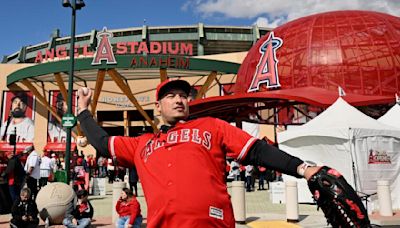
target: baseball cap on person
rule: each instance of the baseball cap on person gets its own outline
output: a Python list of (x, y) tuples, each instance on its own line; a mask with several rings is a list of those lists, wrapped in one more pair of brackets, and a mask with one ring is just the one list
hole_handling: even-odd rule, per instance
[(13, 94), (15, 95), (11, 98), (11, 102), (12, 102), (17, 98), (19, 98), (23, 103), (27, 104), (27, 98), (28, 100), (27, 96), (28, 96), (26, 92), (24, 91), (19, 91)]
[(32, 145), (28, 146), (23, 150), (23, 153), (28, 153), (34, 150), (34, 146)]
[(188, 95), (189, 95), (191, 88), (190, 84), (187, 81), (183, 80), (170, 80), (168, 79), (161, 83), (157, 86), (156, 95), (156, 100), (159, 101), (166, 93), (172, 89), (181, 89)]

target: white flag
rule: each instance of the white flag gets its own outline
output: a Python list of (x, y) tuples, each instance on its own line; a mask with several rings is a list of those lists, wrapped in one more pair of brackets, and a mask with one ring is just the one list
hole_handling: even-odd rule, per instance
[(346, 96), (346, 94), (342, 87), (338, 86), (338, 92), (340, 97)]

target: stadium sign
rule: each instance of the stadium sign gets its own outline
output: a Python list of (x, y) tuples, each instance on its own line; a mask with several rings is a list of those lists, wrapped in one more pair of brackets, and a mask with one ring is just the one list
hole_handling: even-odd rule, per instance
[[(93, 57), (92, 65), (98, 65), (105, 60), (109, 64), (116, 64), (114, 54), (119, 55), (142, 54), (165, 55), (170, 55), (193, 56), (193, 43), (162, 41), (139, 41), (118, 42), (112, 47), (110, 40), (113, 36), (112, 32), (108, 32), (106, 28), (103, 28), (103, 30), (97, 34), (98, 44), (95, 52), (91, 51), (90, 44), (80, 45), (75, 45), (74, 54), (76, 58), (85, 57)], [(39, 63), (69, 58), (69, 53), (65, 46), (61, 46), (57, 48), (51, 48), (44, 51), (40, 50), (36, 52), (35, 63)]]

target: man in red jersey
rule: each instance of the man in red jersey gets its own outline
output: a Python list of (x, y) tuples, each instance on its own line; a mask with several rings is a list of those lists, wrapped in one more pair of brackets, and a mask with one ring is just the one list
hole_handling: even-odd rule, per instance
[(88, 109), (92, 92), (81, 88), (78, 91), (79, 120), (82, 128), (89, 141), (99, 152), (101, 156), (111, 157), (117, 161), (120, 166), (129, 167), (136, 166), (140, 178), (148, 207), (148, 227), (235, 227), (233, 211), (225, 180), (225, 174), (226, 156), (232, 157), (242, 164), (259, 165), (298, 177), (304, 177), (308, 180), (320, 167), (312, 167), (298, 158), (292, 156), (270, 145), (263, 140), (256, 139), (247, 133), (219, 119), (207, 117), (188, 120), (189, 112), (188, 97), (191, 87), (188, 82), (181, 80), (166, 80), (157, 86), (156, 97), (156, 108), (161, 114), (164, 124), (157, 133), (149, 133), (137, 137), (109, 136), (93, 119)]

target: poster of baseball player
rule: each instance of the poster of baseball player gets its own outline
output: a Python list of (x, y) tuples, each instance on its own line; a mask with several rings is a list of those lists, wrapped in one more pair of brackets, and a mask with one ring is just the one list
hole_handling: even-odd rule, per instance
[(32, 142), (34, 138), (34, 125), (35, 103), (35, 98), (31, 92), (23, 91), (3, 91), (2, 111), (1, 124), (1, 128), (0, 133), (1, 141), (5, 141), (9, 142), (9, 136), (16, 131), (16, 142)]
[[(47, 139), (48, 142), (59, 143), (65, 143), (66, 141), (66, 129), (62, 127), (61, 122), (59, 122), (55, 116), (53, 116), (49, 111), (48, 134)], [(67, 111), (68, 105), (67, 107), (67, 102), (63, 97), (61, 92), (59, 91), (50, 91), (49, 94), (50, 98), (49, 99), (49, 103), (52, 108), (56, 111), (57, 115), (61, 118)], [(72, 97), (72, 110), (73, 114), (76, 114), (77, 110), (76, 105), (76, 91), (74, 91)], [(73, 143), (75, 139), (72, 136), (71, 140)]]

